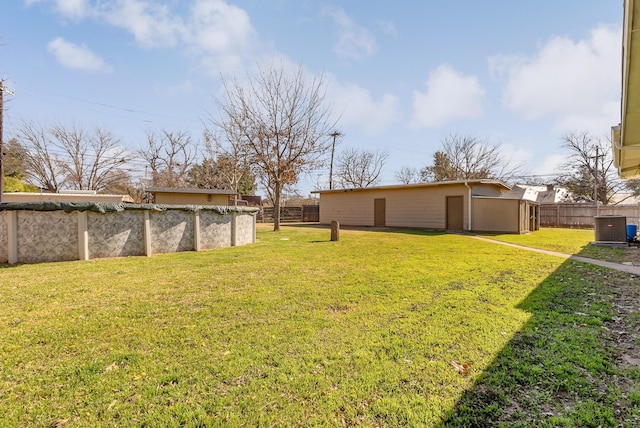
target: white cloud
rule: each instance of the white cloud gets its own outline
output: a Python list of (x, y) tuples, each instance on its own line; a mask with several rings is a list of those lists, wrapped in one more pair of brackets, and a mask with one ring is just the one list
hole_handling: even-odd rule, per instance
[(485, 93), (476, 76), (466, 76), (447, 65), (441, 65), (431, 73), (427, 82), (427, 93), (422, 93), (416, 90), (413, 95), (413, 101), (414, 113), (412, 122), (414, 126), (423, 127), (438, 127), (456, 120), (477, 118), (483, 115), (483, 101)]
[(500, 144), (500, 155), (504, 165), (508, 171), (508, 169), (516, 168), (520, 174), (528, 174), (531, 162), (533, 158), (533, 153), (531, 150), (531, 145), (520, 145), (513, 142), (508, 144)]
[(26, 6), (38, 3), (54, 3), (56, 12), (65, 17), (82, 18), (90, 18), (104, 22), (126, 31), (132, 35), (139, 46), (151, 49), (179, 49), (199, 63), (201, 67), (211, 74), (243, 68), (254, 53), (259, 43), (255, 30), (246, 11), (223, 0), (191, 0), (188, 13), (182, 15), (171, 8), (180, 2), (149, 0), (120, 0), (98, 1), (92, 4), (90, 0), (24, 0)]
[(26, 6), (28, 7), (34, 4), (41, 3), (50, 2), (54, 3), (57, 12), (66, 17), (77, 19), (83, 18), (90, 14), (91, 8), (88, 0), (24, 0)]
[(620, 29), (601, 26), (590, 32), (590, 37), (576, 42), (566, 37), (556, 37), (550, 40), (534, 55), (526, 57), (508, 56), (497, 56), (489, 59), (490, 66), (497, 77), (506, 79), (503, 102), (509, 108), (527, 119), (550, 117), (554, 120), (554, 131), (584, 130), (602, 133), (619, 120), (620, 74)]
[(48, 45), (48, 49), (56, 58), (60, 64), (67, 68), (85, 71), (95, 71), (108, 73), (112, 71), (112, 67), (101, 58), (95, 54), (85, 45), (77, 45), (67, 41), (64, 38), (60, 37), (51, 41)]
[(161, 86), (156, 86), (156, 92), (161, 93), (165, 93), (172, 96), (179, 95), (189, 94), (194, 92), (195, 88), (192, 82), (188, 80), (173, 85)]
[(186, 29), (181, 18), (172, 15), (171, 10), (165, 5), (143, 0), (118, 0), (104, 4), (101, 14), (111, 25), (122, 28), (130, 32), (141, 46), (149, 48), (168, 47), (174, 47)]
[(399, 99), (395, 95), (389, 94), (385, 94), (378, 100), (374, 99), (370, 91), (352, 83), (348, 83), (342, 84), (335, 79), (330, 77), (327, 81), (327, 96), (329, 101), (333, 102), (333, 109), (341, 115), (339, 121), (341, 125), (354, 125), (359, 127), (369, 134), (374, 134), (383, 131), (400, 119)]
[(82, 18), (88, 13), (90, 8), (87, 0), (56, 0), (57, 8), (61, 14), (71, 17), (76, 18)]
[(325, 8), (324, 13), (331, 17), (338, 26), (340, 31), (338, 41), (334, 46), (334, 50), (339, 57), (350, 60), (358, 60), (363, 59), (372, 55), (377, 51), (377, 46), (375, 38), (369, 30), (357, 24), (340, 8), (335, 7), (333, 8)]
[(560, 172), (564, 170), (563, 165), (565, 165), (567, 161), (567, 154), (552, 154), (545, 157), (540, 164), (533, 164), (536, 165), (531, 173), (538, 175), (549, 175), (553, 176), (558, 174)]
[(392, 36), (396, 36), (397, 34), (397, 30), (393, 22), (384, 20), (380, 20), (376, 22), (378, 29), (384, 34)]
[(240, 68), (257, 42), (256, 32), (251, 23), (248, 14), (242, 9), (228, 3), (224, 0), (195, 0), (191, 6), (189, 16), (182, 17), (173, 12), (167, 4), (160, 4), (146, 0), (118, 0), (104, 7), (101, 13), (110, 24), (124, 29), (130, 32), (140, 46), (147, 48), (169, 48), (182, 47), (187, 54), (196, 59), (205, 70), (226, 71)]
[(251, 23), (248, 15), (243, 9), (229, 4), (222, 0), (199, 0), (194, 3), (191, 12), (191, 18), (188, 25), (189, 31), (185, 36), (185, 40), (193, 56), (201, 58), (201, 63), (205, 68), (220, 71), (236, 70), (241, 67), (243, 61), (257, 43), (256, 32)]
[(192, 42), (207, 52), (214, 53), (229, 52), (239, 48), (244, 49), (248, 48), (255, 32), (252, 26), (248, 15), (244, 10), (220, 0), (199, 0), (192, 6), (192, 18), (190, 24)]

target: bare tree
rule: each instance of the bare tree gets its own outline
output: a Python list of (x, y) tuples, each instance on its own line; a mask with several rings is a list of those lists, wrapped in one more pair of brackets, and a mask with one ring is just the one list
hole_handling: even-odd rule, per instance
[(423, 180), (420, 171), (416, 168), (408, 166), (403, 166), (400, 170), (396, 172), (395, 177), (400, 183), (405, 184), (410, 184), (419, 183)]
[(150, 185), (160, 187), (184, 187), (188, 182), (188, 172), (194, 164), (196, 156), (196, 146), (192, 141), (189, 133), (182, 131), (174, 131), (163, 130), (159, 133), (147, 132), (147, 147), (137, 153), (146, 161), (151, 172), (151, 176)]
[(86, 133), (82, 128), (57, 125), (52, 128), (51, 132), (55, 138), (57, 146), (62, 149), (69, 161), (61, 164), (68, 185), (80, 190), (91, 190), (102, 191), (124, 180), (129, 180), (129, 175), (125, 168), (128, 162), (132, 160), (135, 155), (120, 146), (120, 141), (110, 132), (97, 127), (91, 134)]
[(337, 166), (335, 176), (339, 187), (346, 188), (350, 187), (357, 188), (369, 187), (375, 185), (378, 181), (386, 160), (389, 156), (388, 152), (378, 150), (374, 151), (363, 149), (359, 149), (347, 148), (338, 155), (337, 162)]
[(226, 133), (234, 135), (238, 142), (246, 151), (257, 176), (273, 200), (275, 211), (274, 231), (280, 230), (280, 207), (282, 194), (285, 187), (297, 183), (301, 174), (313, 170), (322, 165), (323, 157), (329, 150), (329, 132), (336, 125), (330, 118), (330, 111), (325, 102), (324, 84), (322, 78), (306, 79), (301, 66), (294, 72), (286, 71), (284, 64), (271, 63), (267, 65), (258, 65), (258, 72), (245, 86), (237, 80), (228, 80), (223, 78), (224, 96), (217, 99), (221, 117), (213, 122)]
[(224, 136), (218, 135), (209, 130), (205, 130), (205, 147), (203, 159), (201, 163), (193, 166), (189, 172), (190, 184), (203, 188), (216, 188), (232, 190), (239, 194), (252, 195), (256, 188), (256, 178), (251, 170), (248, 153), (238, 134), (231, 134), (227, 131)]
[(112, 182), (109, 186), (104, 189), (104, 193), (117, 194), (122, 194), (129, 195), (136, 203), (151, 202), (145, 199), (144, 184), (141, 178), (135, 178), (129, 173), (126, 172), (119, 176), (119, 180)]
[(36, 185), (49, 191), (56, 192), (65, 188), (102, 191), (128, 177), (127, 163), (133, 159), (133, 155), (120, 146), (120, 141), (108, 131), (98, 128), (89, 133), (80, 127), (59, 124), (48, 127), (32, 123), (22, 123), (18, 136), (25, 151), (21, 155), (27, 177)]
[(53, 192), (57, 192), (63, 187), (65, 180), (64, 169), (63, 171), (61, 154), (56, 151), (57, 147), (49, 132), (41, 125), (33, 123), (22, 123), (19, 129), (18, 138), (26, 151), (24, 158), (24, 164), (26, 175), (32, 183), (41, 188)]
[(473, 136), (463, 136), (452, 134), (442, 140), (442, 150), (434, 152), (432, 165), (426, 166), (421, 170), (422, 180), (427, 182), (440, 181), (447, 181), (490, 178), (508, 181), (519, 174), (520, 167), (504, 157), (501, 146), (497, 144), (491, 144)]
[(625, 188), (633, 190), (634, 181), (625, 182), (618, 177), (617, 172), (613, 164), (610, 140), (593, 138), (587, 131), (577, 133), (568, 133), (562, 137), (562, 146), (570, 152), (563, 169), (567, 171), (567, 175), (558, 179), (557, 184), (567, 187), (573, 194), (594, 200), (594, 192), (596, 185), (595, 178), (597, 169), (597, 200), (604, 204), (609, 204), (613, 195), (617, 192)]

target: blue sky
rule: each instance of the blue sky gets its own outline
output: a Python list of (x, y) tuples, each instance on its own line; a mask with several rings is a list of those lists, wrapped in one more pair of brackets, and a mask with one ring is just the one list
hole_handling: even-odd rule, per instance
[[(570, 131), (588, 131), (598, 137), (606, 137), (620, 116), (621, 0), (514, 1), (510, 0), (337, 1), (289, 0), (10, 0), (3, 2), (0, 31), (0, 76), (16, 96), (6, 98), (5, 137), (12, 137), (21, 121), (103, 126), (121, 138), (122, 145), (134, 151), (144, 145), (146, 132), (165, 129), (190, 131), (195, 139), (200, 138), (203, 120), (216, 113), (214, 98), (220, 93), (220, 73), (242, 76), (258, 62), (278, 58), (291, 65), (303, 65), (310, 75), (324, 74), (328, 99), (340, 117), (338, 129), (342, 134), (337, 151), (349, 147), (390, 152), (380, 184), (396, 184), (395, 173), (404, 166), (423, 168), (448, 134), (472, 135), (502, 146), (507, 156), (522, 164), (529, 174), (557, 174), (566, 154), (561, 147), (561, 136)], [(315, 187), (327, 188), (328, 168), (303, 179), (297, 189), (304, 195)]]

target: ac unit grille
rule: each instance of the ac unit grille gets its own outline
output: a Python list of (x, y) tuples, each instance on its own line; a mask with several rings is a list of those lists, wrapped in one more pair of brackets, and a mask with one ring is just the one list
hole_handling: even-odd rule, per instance
[(595, 240), (601, 242), (626, 242), (627, 237), (626, 234), (626, 217), (616, 216), (600, 216), (595, 218)]

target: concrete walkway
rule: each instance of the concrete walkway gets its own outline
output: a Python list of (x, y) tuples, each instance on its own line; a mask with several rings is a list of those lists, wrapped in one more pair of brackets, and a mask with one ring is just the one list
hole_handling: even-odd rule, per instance
[(605, 261), (583, 257), (535, 248), (509, 243), (478, 236), (470, 235), (461, 235), (471, 238), (483, 241), (507, 246), (520, 249), (536, 252), (543, 254), (554, 256), (600, 266), (635, 275), (640, 276), (640, 266), (635, 266), (627, 265)]

